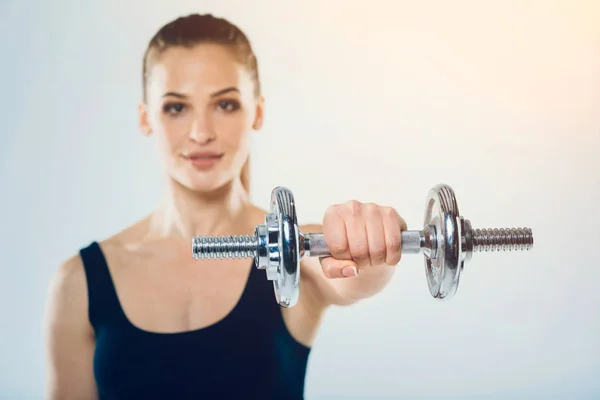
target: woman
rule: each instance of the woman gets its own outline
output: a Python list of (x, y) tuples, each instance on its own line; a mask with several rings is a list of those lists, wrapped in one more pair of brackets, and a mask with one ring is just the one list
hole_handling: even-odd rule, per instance
[(90, 244), (60, 266), (51, 285), (46, 323), (49, 370), (46, 397), (53, 399), (76, 399), (113, 398), (142, 399), (227, 398), (302, 399), (309, 350), (327, 306), (348, 305), (379, 292), (390, 280), (395, 265), (400, 261), (400, 232), (406, 228), (404, 220), (391, 208), (351, 201), (327, 208), (322, 225), (302, 226), (303, 232), (323, 231), (333, 257), (302, 260), (302, 291), (296, 307), (282, 309), (275, 301), (271, 282), (247, 260), (193, 260), (191, 253), (191, 236), (248, 233), (263, 222), (267, 211), (250, 204), (248, 194), (249, 135), (261, 128), (265, 112), (256, 59), (247, 37), (232, 23), (212, 16), (195, 14), (177, 19), (160, 29), (150, 42), (143, 60), (143, 101), (139, 108), (139, 123), (142, 134), (157, 140), (168, 178), (164, 200), (152, 214), (109, 238)]

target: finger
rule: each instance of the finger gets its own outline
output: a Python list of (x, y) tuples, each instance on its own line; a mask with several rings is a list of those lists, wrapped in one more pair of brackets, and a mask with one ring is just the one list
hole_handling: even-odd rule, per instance
[(369, 256), (369, 248), (366, 227), (364, 218), (362, 214), (362, 205), (357, 201), (350, 201), (345, 204), (344, 211), (344, 220), (346, 227), (347, 237), (351, 259), (355, 261), (359, 267), (368, 266), (372, 265)]
[(371, 265), (378, 265), (386, 263), (386, 251), (387, 253), (385, 234), (382, 214), (380, 210), (380, 207), (372, 203), (364, 204), (363, 211), (365, 224)]
[(342, 260), (336, 259), (332, 257), (323, 257), (318, 261), (320, 261), (324, 275), (328, 278), (333, 279), (353, 277), (358, 275), (358, 270), (357, 265), (353, 261), (347, 260)]
[(347, 239), (346, 226), (341, 216), (337, 210), (340, 206), (332, 206), (327, 209), (323, 219), (323, 236), (326, 244), (330, 251), (332, 257), (338, 259), (347, 260), (351, 259), (349, 244)]
[(381, 210), (383, 217), (383, 225), (385, 237), (386, 249), (386, 258), (385, 262), (387, 265), (394, 266), (400, 262), (401, 258), (401, 232), (406, 230), (407, 226), (405, 221), (393, 207), (385, 207)]

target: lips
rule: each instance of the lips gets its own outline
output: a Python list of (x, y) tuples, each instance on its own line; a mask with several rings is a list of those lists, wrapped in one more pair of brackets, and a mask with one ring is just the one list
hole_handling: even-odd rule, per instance
[(189, 160), (205, 160), (218, 159), (222, 157), (224, 153), (208, 152), (193, 152), (195, 153), (184, 154), (183, 157)]
[(192, 152), (181, 156), (188, 162), (197, 170), (207, 171), (213, 168), (219, 161), (223, 157), (223, 153), (209, 152)]
[(224, 154), (210, 151), (205, 151), (201, 152), (199, 151), (197, 152), (191, 153), (187, 153), (183, 155), (186, 158), (218, 158), (220, 157)]

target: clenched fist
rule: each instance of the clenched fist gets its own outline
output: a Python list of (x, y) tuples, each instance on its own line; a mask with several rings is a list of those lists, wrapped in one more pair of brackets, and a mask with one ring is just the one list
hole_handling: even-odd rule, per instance
[(324, 239), (331, 253), (331, 257), (324, 257), (320, 259), (324, 274), (329, 278), (337, 278), (358, 276), (361, 270), (375, 266), (387, 265), (393, 267), (401, 261), (401, 232), (407, 229), (406, 223), (394, 208), (386, 206), (381, 206), (371, 203), (363, 203), (353, 200), (345, 203), (331, 206), (326, 210), (323, 220), (323, 229)]

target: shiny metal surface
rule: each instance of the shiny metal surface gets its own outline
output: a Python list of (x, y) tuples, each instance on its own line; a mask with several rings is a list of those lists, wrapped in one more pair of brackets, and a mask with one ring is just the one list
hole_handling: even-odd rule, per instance
[[(312, 257), (330, 256), (331, 254), (329, 249), (325, 241), (323, 233), (309, 233), (303, 234), (304, 238), (304, 251), (302, 252), (303, 256)], [(422, 252), (426, 243), (423, 231), (411, 230), (413, 231), (403, 231), (401, 234), (401, 252), (404, 254), (418, 254)]]
[(192, 239), (193, 253), (194, 259), (211, 259), (234, 258), (253, 258), (257, 256), (259, 248), (258, 243), (258, 237), (249, 235), (241, 236), (199, 236)]
[(530, 228), (496, 228), (492, 229), (475, 229), (473, 233), (473, 252), (492, 251), (499, 251), (528, 250), (532, 248), (533, 244), (533, 235)]
[[(449, 299), (457, 292), (461, 274), (465, 263), (471, 259), (473, 252), (492, 251), (515, 251), (530, 250), (533, 246), (533, 234), (531, 228), (473, 229), (470, 222), (460, 215), (455, 194), (450, 185), (438, 184), (430, 190), (427, 196), (423, 230), (408, 230), (401, 233), (403, 254), (423, 254), (427, 281), (430, 293), (435, 299)], [(236, 258), (255, 258), (255, 267), (266, 270), (267, 278), (273, 282), (276, 298), (281, 307), (291, 307), (297, 303), (300, 283), (300, 260), (304, 257), (320, 257), (332, 255), (321, 233), (304, 233), (299, 231), (294, 197), (288, 188), (279, 186), (272, 191), (270, 212), (265, 216), (265, 224), (256, 226), (254, 235), (209, 237), (193, 237), (192, 242), (193, 256), (197, 259)]]
[(453, 296), (457, 290), (460, 276), (464, 263), (462, 248), (463, 227), (454, 193), (451, 188), (445, 185), (438, 185), (431, 189), (428, 194), (424, 219), (424, 225), (429, 227), (437, 245), (435, 250), (431, 251), (429, 255), (424, 258), (426, 276), (430, 293), (435, 298), (441, 299)]
[[(277, 237), (277, 248), (274, 252), (278, 253), (278, 262), (270, 261), (268, 268), (272, 271), (268, 279), (273, 280), (275, 296), (278, 303), (283, 307), (289, 307), (294, 306), (297, 302), (299, 294), (300, 278), (300, 263), (299, 232), (294, 198), (291, 191), (284, 187), (277, 187), (272, 191), (271, 206), (271, 211), (272, 227), (277, 226), (277, 231), (274, 228), (272, 237)], [(271, 243), (275, 244), (275, 240)]]

